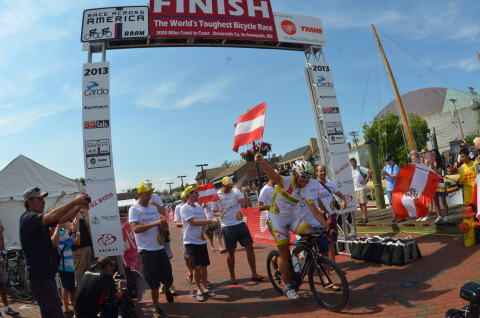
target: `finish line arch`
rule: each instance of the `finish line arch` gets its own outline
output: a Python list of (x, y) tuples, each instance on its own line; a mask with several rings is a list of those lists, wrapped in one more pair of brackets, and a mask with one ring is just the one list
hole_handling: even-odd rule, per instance
[[(343, 126), (330, 68), (323, 53), (324, 37), (321, 21), (317, 18), (273, 12), (269, 0), (150, 0), (150, 6), (137, 6), (88, 9), (84, 11), (81, 38), (84, 50), (88, 52), (88, 62), (83, 66), (82, 109), (85, 176), (87, 192), (92, 196), (91, 210), (96, 219), (91, 220), (91, 232), (95, 256), (111, 256), (122, 255), (124, 247), (118, 213), (113, 213), (117, 208), (116, 193), (112, 154), (110, 122), (110, 65), (106, 58), (107, 50), (156, 47), (234, 47), (302, 51), (307, 62), (304, 72), (312, 109), (320, 151), (320, 163), (327, 165), (329, 177), (347, 197), (347, 208), (341, 213), (351, 213), (357, 211), (352, 178), (348, 162), (348, 152), (343, 130)], [(346, 218), (342, 218), (344, 233), (340, 233), (339, 242), (349, 241), (356, 236), (355, 225), (346, 223)], [(95, 52), (102, 54), (102, 62), (92, 63), (92, 56)], [(345, 251), (349, 254), (349, 247), (347, 243)]]

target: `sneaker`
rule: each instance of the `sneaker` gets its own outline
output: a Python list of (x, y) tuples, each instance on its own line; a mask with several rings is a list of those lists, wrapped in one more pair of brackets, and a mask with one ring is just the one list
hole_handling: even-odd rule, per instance
[(173, 285), (170, 287), (170, 291), (173, 296), (177, 296), (175, 295), (177, 294), (174, 286)]
[(422, 222), (425, 222), (429, 220), (429, 216), (428, 215), (422, 218), (421, 219)]
[(448, 216), (443, 216), (443, 222), (446, 223), (450, 223), (451, 221)]
[(433, 223), (437, 225), (440, 224), (444, 223), (443, 222), (443, 218), (442, 216), (438, 216), (434, 221)]
[(294, 300), (299, 298), (300, 297), (294, 289), (290, 286), (286, 285), (284, 291), (285, 295), (290, 299)]
[(422, 221), (423, 218), (418, 218), (417, 217), (416, 222), (418, 222)]
[(368, 218), (364, 218), (366, 219), (363, 219), (362, 223), (367, 224), (369, 222)]
[(158, 318), (166, 318), (169, 316), (165, 314), (161, 309), (162, 308), (157, 307), (154, 309), (153, 316), (153, 317)]
[(166, 298), (169, 303), (174, 303), (174, 298), (170, 290), (169, 289), (164, 291), (165, 293)]
[(160, 294), (164, 293), (165, 289), (164, 291), (165, 287), (163, 284), (160, 284), (159, 292)]
[(4, 310), (7, 315), (14, 316), (19, 316), (20, 314), (20, 313), (14, 310), (10, 307), (5, 307), (5, 309)]

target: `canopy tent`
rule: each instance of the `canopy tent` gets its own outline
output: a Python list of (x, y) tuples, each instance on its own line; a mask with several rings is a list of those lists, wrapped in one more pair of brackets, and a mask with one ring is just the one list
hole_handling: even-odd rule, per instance
[(45, 212), (74, 198), (78, 193), (85, 192), (85, 188), (76, 181), (63, 176), (22, 155), (20, 155), (9, 163), (4, 169), (0, 171), (0, 222), (5, 229), (4, 234), (6, 247), (19, 249), (21, 248), (19, 236), (19, 220), (21, 215), (25, 210), (22, 194), (28, 187), (37, 186), (43, 191), (47, 191), (49, 194), (45, 201)]

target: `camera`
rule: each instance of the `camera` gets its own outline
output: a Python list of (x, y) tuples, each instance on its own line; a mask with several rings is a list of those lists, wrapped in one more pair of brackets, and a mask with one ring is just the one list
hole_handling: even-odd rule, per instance
[(471, 318), (475, 317), (475, 318), (480, 316), (480, 285), (474, 282), (469, 282), (462, 287), (460, 291), (460, 297), (468, 301), (469, 303), (468, 305), (464, 306), (462, 310), (452, 309), (448, 310), (445, 316), (447, 318)]

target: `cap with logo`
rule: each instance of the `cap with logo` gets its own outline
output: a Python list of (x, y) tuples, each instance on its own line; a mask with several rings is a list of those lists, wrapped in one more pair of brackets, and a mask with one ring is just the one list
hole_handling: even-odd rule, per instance
[(25, 202), (26, 201), (33, 198), (44, 198), (48, 196), (48, 192), (42, 192), (39, 187), (33, 187), (26, 189), (23, 194), (23, 198)]
[(231, 177), (227, 176), (226, 176), (222, 178), (222, 185), (225, 186), (233, 186), (233, 179)]
[(184, 189), (183, 193), (185, 194), (185, 197), (189, 197), (187, 196), (192, 193), (198, 189), (198, 187), (194, 186), (188, 186)]
[(138, 193), (153, 192), (154, 190), (152, 183), (147, 181), (142, 181), (139, 186), (137, 191)]

